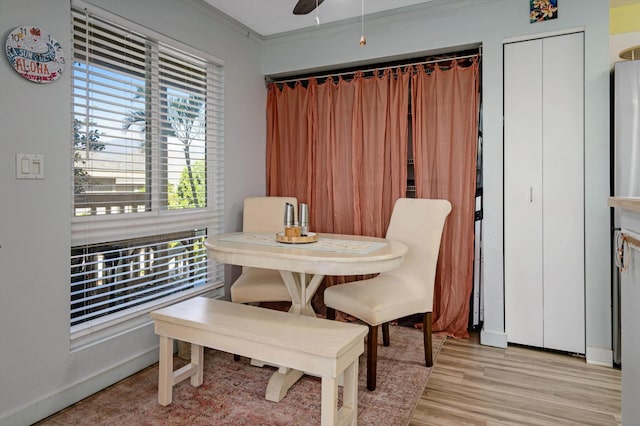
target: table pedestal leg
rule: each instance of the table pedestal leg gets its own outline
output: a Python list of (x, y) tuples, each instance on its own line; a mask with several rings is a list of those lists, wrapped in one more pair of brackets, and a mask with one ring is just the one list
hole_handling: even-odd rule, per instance
[(274, 373), (269, 381), (266, 392), (265, 399), (274, 402), (280, 402), (286, 395), (290, 387), (300, 379), (304, 373), (302, 371), (284, 367), (280, 367), (279, 371)]
[[(288, 271), (279, 271), (292, 298), (292, 304), (289, 312), (294, 314), (311, 316), (315, 317), (316, 315), (311, 305), (311, 300), (325, 275), (317, 274), (296, 273)], [(301, 371), (284, 367), (280, 367), (278, 371), (273, 374), (268, 384), (265, 397), (268, 401), (278, 402), (282, 400), (288, 391), (290, 387), (300, 379), (304, 373)], [(250, 364), (261, 367), (266, 364), (259, 360), (252, 360)]]
[(279, 271), (291, 296), (292, 300), (292, 304), (289, 312), (302, 315), (313, 316), (317, 316), (311, 305), (311, 300), (325, 275), (320, 274), (314, 274), (298, 273), (287, 271)]

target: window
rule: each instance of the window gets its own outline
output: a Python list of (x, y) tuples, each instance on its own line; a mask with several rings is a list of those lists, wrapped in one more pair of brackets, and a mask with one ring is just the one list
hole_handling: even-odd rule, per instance
[(72, 123), (73, 198), (74, 202), (72, 223), (70, 322), (72, 339), (142, 315), (164, 304), (222, 287), (222, 265), (208, 264), (203, 243), (207, 233), (222, 232), (223, 201), (223, 62), (119, 18), (76, 1), (72, 13), (73, 34)]

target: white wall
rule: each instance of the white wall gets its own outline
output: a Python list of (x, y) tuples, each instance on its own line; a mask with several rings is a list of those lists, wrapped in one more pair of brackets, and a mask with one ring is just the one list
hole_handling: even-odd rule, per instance
[(612, 70), (615, 63), (624, 60), (619, 57), (620, 52), (633, 47), (640, 45), (640, 31), (634, 31), (617, 34), (610, 35), (609, 52), (609, 60)]
[[(71, 196), (71, 125), (70, 72), (69, 67), (58, 81), (48, 84), (31, 83), (15, 73), (3, 55), (0, 59), (0, 369), (0, 425), (20, 425), (32, 423), (154, 362), (157, 358), (157, 338), (149, 325), (72, 353), (69, 340), (69, 275)], [(238, 230), (242, 199), (246, 196), (265, 194), (265, 114), (266, 92), (261, 71), (261, 44), (237, 31), (192, 0), (95, 0), (94, 4), (225, 60), (225, 217), (227, 230)], [(70, 0), (0, 0), (0, 35), (4, 41), (10, 31), (21, 25), (40, 26), (61, 42), (67, 58), (71, 55)], [(35, 153), (44, 155), (44, 181), (15, 180), (15, 153)]]
[(609, 228), (609, 210), (607, 203), (609, 188), (608, 2), (600, 0), (564, 0), (559, 3), (559, 19), (539, 23), (529, 24), (529, 0), (456, 0), (445, 3), (434, 0), (425, 8), (394, 18), (381, 18), (365, 21), (366, 48), (359, 47), (360, 26), (358, 21), (346, 26), (317, 29), (305, 34), (291, 34), (266, 41), (264, 68), (265, 75), (295, 74), (298, 70), (326, 69), (359, 62), (367, 62), (400, 56), (412, 57), (422, 52), (438, 51), (450, 47), (482, 43), (482, 60), (484, 169), (484, 309), (485, 321), (480, 340), (486, 344), (504, 347), (507, 341), (504, 331), (503, 256), (503, 157), (502, 50), (503, 42), (523, 38), (532, 38), (573, 29), (585, 30), (585, 180), (586, 329), (587, 357), (590, 361), (611, 363), (611, 334)]

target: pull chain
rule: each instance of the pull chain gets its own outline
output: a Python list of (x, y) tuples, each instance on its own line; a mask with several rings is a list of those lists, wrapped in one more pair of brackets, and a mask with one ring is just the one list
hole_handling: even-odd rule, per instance
[(362, 48), (366, 45), (366, 39), (364, 35), (364, 0), (361, 0), (361, 36), (360, 41), (359, 43)]

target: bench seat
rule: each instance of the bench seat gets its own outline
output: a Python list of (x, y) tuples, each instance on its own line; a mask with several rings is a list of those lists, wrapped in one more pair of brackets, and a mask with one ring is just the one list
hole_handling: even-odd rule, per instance
[[(155, 322), (155, 331), (160, 337), (158, 401), (163, 406), (171, 403), (173, 385), (189, 378), (192, 386), (200, 386), (203, 381), (203, 348), (208, 347), (282, 366), (320, 377), (322, 381), (321, 409), (322, 413), (322, 425), (356, 424), (358, 376), (358, 359), (364, 350), (364, 337), (368, 331), (366, 326), (344, 323), (272, 310), (203, 297), (197, 297), (151, 312), (151, 316)], [(191, 363), (173, 372), (173, 339), (191, 343)], [(343, 404), (338, 412), (338, 377), (344, 372)]]

